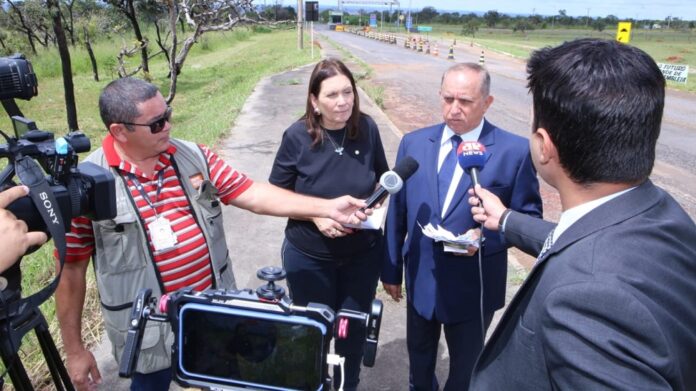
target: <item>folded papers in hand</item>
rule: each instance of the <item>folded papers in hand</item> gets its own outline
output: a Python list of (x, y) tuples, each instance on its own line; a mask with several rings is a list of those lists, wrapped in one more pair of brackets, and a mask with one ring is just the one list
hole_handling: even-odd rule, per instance
[(472, 246), (478, 248), (479, 244), (478, 237), (473, 230), (469, 230), (464, 234), (456, 236), (453, 233), (438, 225), (434, 226), (429, 222), (425, 227), (419, 224), (423, 234), (437, 242), (443, 242), (444, 251), (456, 253), (468, 253), (468, 247)]
[(380, 229), (384, 221), (386, 213), (387, 207), (383, 206), (382, 208), (373, 209), (372, 215), (368, 216), (367, 220), (363, 221), (359, 224), (343, 224), (344, 227), (354, 228), (361, 229)]

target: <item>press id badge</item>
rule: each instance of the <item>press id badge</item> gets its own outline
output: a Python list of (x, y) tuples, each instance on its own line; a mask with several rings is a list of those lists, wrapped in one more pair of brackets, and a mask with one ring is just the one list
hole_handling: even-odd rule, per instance
[(150, 233), (152, 243), (155, 251), (161, 251), (172, 247), (177, 244), (177, 238), (172, 229), (170, 221), (164, 217), (157, 217), (156, 219), (148, 224), (148, 229)]

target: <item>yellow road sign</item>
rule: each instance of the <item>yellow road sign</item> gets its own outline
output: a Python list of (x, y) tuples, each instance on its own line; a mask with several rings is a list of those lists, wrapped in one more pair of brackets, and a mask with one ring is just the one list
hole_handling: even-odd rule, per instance
[(617, 31), (616, 40), (622, 43), (629, 43), (630, 39), (631, 26), (631, 22), (619, 22)]

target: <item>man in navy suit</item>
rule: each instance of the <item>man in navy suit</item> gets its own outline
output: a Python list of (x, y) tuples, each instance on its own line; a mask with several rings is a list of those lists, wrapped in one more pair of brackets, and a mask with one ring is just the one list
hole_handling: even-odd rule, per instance
[(530, 147), (532, 157), (541, 177), (559, 191), (563, 212), (557, 225), (507, 210), (492, 193), (477, 187), (484, 208), (477, 207), (479, 199), (469, 198), (475, 218), (490, 230), (500, 228), (506, 241), (536, 256), (538, 261), (508, 308), (480, 356), (472, 376), (471, 390), (694, 390), (696, 386), (696, 229), (693, 221), (671, 197), (648, 179), (653, 166), (665, 99), (665, 79), (652, 58), (640, 49), (612, 41), (581, 39), (535, 52), (528, 63), (529, 87), (533, 96), (534, 116)]
[(381, 278), (385, 289), (397, 302), (401, 297), (401, 285), (405, 267), (407, 299), (407, 345), (409, 354), (411, 390), (439, 390), (439, 385), (434, 373), (441, 330), (443, 326), (450, 356), (450, 370), (444, 391), (461, 391), (467, 389), (470, 373), (482, 346), (483, 336), (495, 310), (504, 306), (507, 265), (507, 244), (502, 241), (497, 233), (484, 230), (485, 241), (482, 250), (482, 264), (483, 294), (480, 285), (479, 261), (474, 251), (464, 255), (444, 251), (443, 244), (423, 235), (420, 227), (430, 223), (443, 227), (457, 236), (477, 229), (467, 202), (467, 190), (471, 185), (470, 179), (456, 163), (456, 146), (461, 141), (477, 141), (487, 148), (488, 159), (479, 177), (480, 182), (519, 212), (538, 217), (542, 214), (538, 180), (529, 156), (528, 141), (501, 129), (484, 119), (484, 114), (494, 99), (489, 93), (491, 76), (478, 64), (466, 63), (452, 66), (443, 75), (440, 92), (443, 118), (445, 122), (407, 134), (402, 140), (397, 155), (397, 162), (409, 155), (419, 163), (419, 169), (404, 185), (401, 191), (391, 198), (386, 226), (388, 254), (384, 263)]

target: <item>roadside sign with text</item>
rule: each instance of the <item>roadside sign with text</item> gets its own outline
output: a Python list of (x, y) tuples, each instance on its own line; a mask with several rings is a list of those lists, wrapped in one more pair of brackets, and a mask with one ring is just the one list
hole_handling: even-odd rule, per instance
[(406, 19), (406, 23), (405, 25), (406, 29), (410, 31), (410, 30), (412, 27), (412, 19), (411, 15), (408, 15)]
[(630, 39), (631, 27), (631, 22), (619, 22), (617, 31), (616, 40), (622, 43), (629, 43)]
[(689, 67), (688, 65), (657, 63), (658, 66), (662, 72), (666, 80), (668, 80), (680, 83), (687, 83), (688, 77)]
[(370, 27), (377, 27), (377, 23), (376, 14), (370, 14)]
[(430, 26), (418, 26), (417, 29), (420, 32), (430, 32), (432, 31), (432, 27)]

